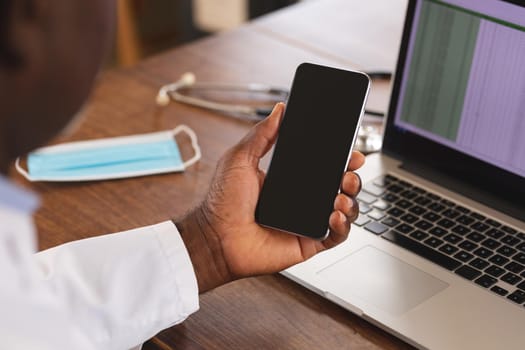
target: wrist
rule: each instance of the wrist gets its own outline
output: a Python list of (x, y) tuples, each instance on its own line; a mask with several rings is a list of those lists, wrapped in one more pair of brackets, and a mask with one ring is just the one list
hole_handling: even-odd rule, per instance
[(178, 229), (183, 240), (193, 265), (199, 289), (199, 293), (203, 293), (209, 290), (227, 283), (233, 280), (224, 257), (222, 248), (219, 236), (215, 233), (206, 215), (205, 208), (201, 205), (183, 218), (177, 221), (173, 220)]

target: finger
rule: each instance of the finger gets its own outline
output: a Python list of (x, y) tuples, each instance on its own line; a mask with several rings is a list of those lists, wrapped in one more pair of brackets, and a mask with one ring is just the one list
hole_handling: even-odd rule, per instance
[(247, 152), (249, 155), (257, 160), (265, 155), (270, 149), (276, 140), (285, 105), (282, 103), (277, 103), (271, 113), (267, 118), (255, 125), (252, 129), (243, 139), (239, 144), (240, 150)]
[(334, 202), (334, 210), (342, 212), (348, 219), (351, 222), (355, 220), (359, 214), (359, 206), (356, 200), (343, 194), (339, 194)]
[(350, 229), (350, 223), (346, 217), (342, 212), (338, 211), (334, 211), (330, 216), (329, 221), (330, 229), (330, 233), (326, 240), (323, 241), (323, 246), (327, 249), (331, 248), (341, 243), (347, 239)]
[(341, 186), (343, 192), (348, 195), (351, 196), (356, 196), (360, 191), (362, 187), (362, 182), (360, 176), (356, 173), (349, 171), (344, 174)]
[(351, 157), (348, 167), (348, 170), (353, 171), (359, 169), (365, 162), (365, 157), (361, 152), (357, 151), (353, 151)]

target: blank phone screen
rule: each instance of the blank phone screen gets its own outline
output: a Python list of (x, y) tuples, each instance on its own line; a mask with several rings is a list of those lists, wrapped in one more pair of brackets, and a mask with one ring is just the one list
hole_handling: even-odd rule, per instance
[(369, 79), (365, 74), (306, 63), (302, 63), (297, 69), (271, 162), (260, 195), (256, 213), (257, 223), (304, 236), (320, 239), (326, 236), (329, 225), (329, 217), (333, 210), (334, 201), (339, 191), (342, 178), (345, 171), (369, 87)]

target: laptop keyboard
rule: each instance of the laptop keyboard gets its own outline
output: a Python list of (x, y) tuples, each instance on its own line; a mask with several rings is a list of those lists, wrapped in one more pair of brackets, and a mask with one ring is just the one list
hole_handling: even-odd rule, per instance
[(525, 233), (521, 232), (483, 215), (391, 175), (384, 175), (366, 184), (357, 198), (360, 205), (360, 214), (354, 224), (363, 227), (367, 230), (428, 260), (452, 272), (518, 304), (525, 305)]

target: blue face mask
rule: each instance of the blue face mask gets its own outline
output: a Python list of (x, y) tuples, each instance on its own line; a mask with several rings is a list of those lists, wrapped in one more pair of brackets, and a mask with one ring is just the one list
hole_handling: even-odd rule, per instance
[[(147, 134), (68, 143), (39, 149), (29, 154), (27, 162), (28, 166), (28, 173), (21, 167), (18, 158), (16, 164), (17, 171), (30, 181), (84, 181), (114, 179), (181, 171), (198, 161), (202, 157), (195, 133), (188, 126), (181, 125), (173, 130)], [(174, 135), (184, 131), (191, 139), (195, 154), (192, 158), (184, 162), (182, 159)]]

